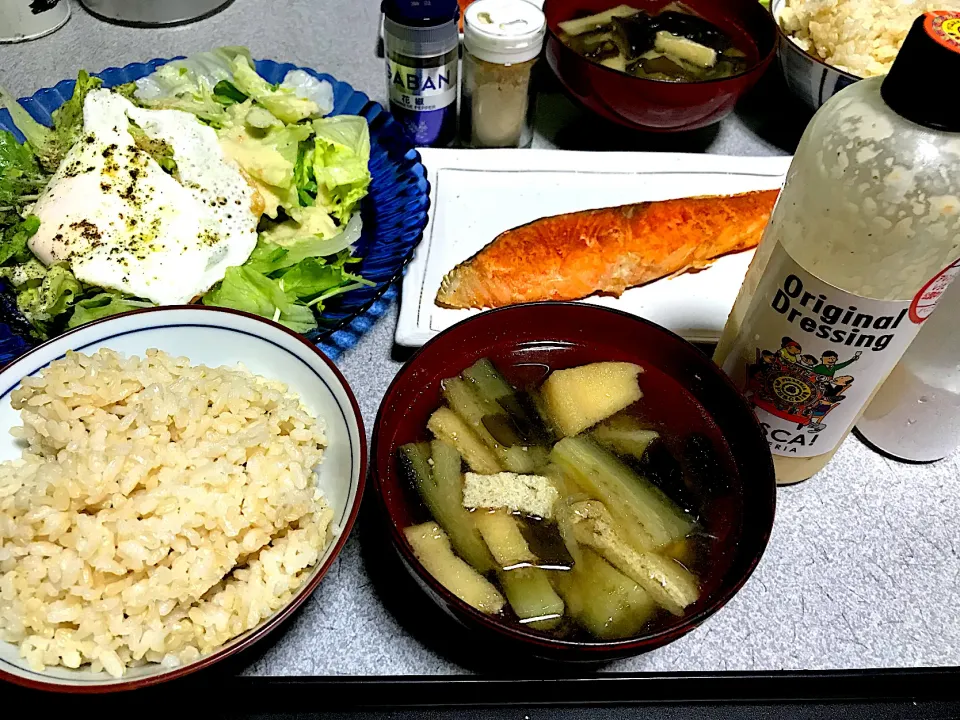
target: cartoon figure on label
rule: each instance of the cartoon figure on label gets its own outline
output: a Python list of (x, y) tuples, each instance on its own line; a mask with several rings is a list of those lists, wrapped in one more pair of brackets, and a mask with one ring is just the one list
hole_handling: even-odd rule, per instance
[(844, 399), (843, 394), (850, 386), (854, 380), (853, 376), (839, 376), (826, 386), (826, 393), (821, 399), (819, 404), (812, 410), (810, 423), (807, 427), (807, 431), (813, 433), (823, 430), (825, 426), (822, 421), (827, 414), (831, 411)]
[(798, 431), (806, 428), (809, 433), (821, 432), (826, 426), (823, 419), (844, 400), (844, 394), (854, 381), (853, 375), (836, 376), (837, 372), (859, 360), (862, 354), (859, 350), (848, 360), (840, 362), (838, 352), (825, 350), (818, 361), (814, 355), (804, 354), (801, 345), (790, 337), (782, 337), (779, 351), (756, 349), (756, 362), (747, 366), (747, 383), (745, 394), (752, 405), (780, 418), (797, 423)]
[(825, 351), (821, 356), (821, 363), (813, 367), (813, 372), (828, 377), (833, 377), (836, 372), (844, 368), (857, 361), (862, 355), (862, 351), (857, 351), (852, 358), (844, 362), (838, 362), (839, 357), (837, 353), (833, 351)]

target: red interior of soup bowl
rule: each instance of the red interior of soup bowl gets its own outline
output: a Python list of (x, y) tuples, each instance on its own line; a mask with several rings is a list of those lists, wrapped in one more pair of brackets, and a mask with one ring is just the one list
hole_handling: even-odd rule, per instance
[[(427, 343), (402, 369), (389, 388), (380, 407), (373, 438), (374, 479), (396, 548), (407, 566), (430, 596), (464, 624), (522, 644), (537, 655), (569, 660), (604, 660), (658, 648), (692, 630), (733, 597), (755, 568), (770, 536), (775, 506), (775, 482), (772, 461), (764, 435), (746, 401), (710, 359), (693, 346), (663, 328), (631, 315), (591, 305), (570, 303), (536, 303), (482, 313), (451, 328)], [(488, 616), (462, 602), (432, 578), (414, 556), (402, 533), (404, 528), (427, 520), (415, 492), (399, 475), (397, 449), (405, 443), (429, 439), (426, 420), (441, 403), (441, 380), (456, 375), (483, 357), (490, 358), (512, 383), (529, 386), (539, 383), (548, 371), (600, 361), (626, 361), (640, 364), (648, 370), (640, 379), (650, 415), (659, 417), (666, 432), (681, 434), (705, 427), (713, 442), (729, 449), (723, 479), (730, 487), (705, 523), (707, 531), (721, 538), (717, 560), (722, 566), (703, 583), (700, 600), (687, 614), (636, 638), (614, 641), (575, 641), (560, 639)]]
[(673, 0), (546, 0), (544, 7), (549, 34), (545, 51), (548, 63), (565, 88), (586, 107), (608, 119), (633, 128), (657, 132), (667, 132), (696, 129), (718, 121), (732, 110), (740, 96), (755, 84), (769, 65), (775, 53), (778, 27), (770, 14), (755, 0), (683, 0), (682, 4), (726, 32), (737, 46), (754, 53), (754, 63), (742, 74), (722, 79), (689, 83), (679, 83), (639, 78), (604, 67), (577, 54), (560, 41), (558, 23), (606, 10), (621, 4), (626, 4), (655, 14)]

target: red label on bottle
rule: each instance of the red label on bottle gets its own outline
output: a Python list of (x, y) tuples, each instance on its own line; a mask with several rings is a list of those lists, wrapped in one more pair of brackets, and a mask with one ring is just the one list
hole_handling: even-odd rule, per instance
[(960, 12), (940, 10), (926, 13), (924, 20), (924, 28), (929, 36), (944, 47), (955, 52), (960, 52)]
[(953, 280), (960, 271), (960, 259), (958, 261), (944, 269), (928, 282), (916, 295), (911, 303), (908, 316), (913, 323), (920, 324), (930, 316), (935, 308), (940, 298)]

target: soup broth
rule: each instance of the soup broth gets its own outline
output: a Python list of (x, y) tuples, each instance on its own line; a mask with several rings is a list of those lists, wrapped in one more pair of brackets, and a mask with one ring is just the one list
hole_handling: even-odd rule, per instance
[(520, 362), (500, 368), (485, 359), (443, 383), (443, 405), (430, 417), (423, 437), (431, 440), (402, 446), (398, 465), (419, 499), (421, 522), (404, 531), (423, 566), (445, 587), (478, 610), (541, 633), (567, 640), (623, 640), (670, 624), (695, 609), (712, 592), (727, 569), (740, 524), (734, 512), (738, 481), (732, 456), (716, 425), (689, 393), (663, 373), (627, 363), (598, 363), (556, 371), (541, 363)]
[(691, 82), (720, 79), (743, 73), (755, 60), (755, 49), (741, 38), (736, 40), (717, 26), (678, 3), (673, 3), (656, 14), (651, 14), (628, 5), (622, 5), (605, 12), (559, 23), (561, 41), (577, 53), (594, 62), (615, 70), (638, 77), (671, 82)]

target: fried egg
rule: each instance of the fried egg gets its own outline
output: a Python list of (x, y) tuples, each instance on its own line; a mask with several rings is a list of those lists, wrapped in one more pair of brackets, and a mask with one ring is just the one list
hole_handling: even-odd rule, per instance
[[(227, 267), (243, 264), (256, 246), (259, 214), (254, 211), (255, 192), (234, 163), (223, 155), (215, 131), (184, 111), (139, 109), (125, 98), (100, 88), (89, 93), (83, 107), (83, 136), (70, 150), (32, 211), (42, 223), (28, 245), (43, 264), (68, 263), (76, 277), (84, 283), (115, 290), (163, 305), (188, 303), (204, 293), (224, 277)], [(152, 155), (138, 147), (131, 133), (131, 120), (151, 139), (165, 141), (172, 149), (177, 168), (173, 174), (166, 172)]]

